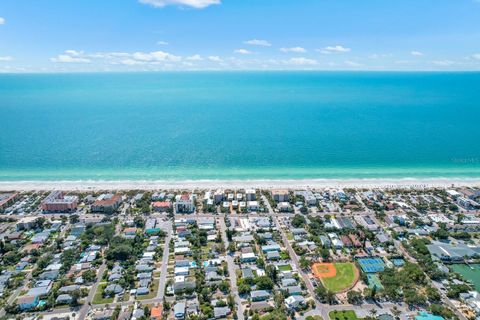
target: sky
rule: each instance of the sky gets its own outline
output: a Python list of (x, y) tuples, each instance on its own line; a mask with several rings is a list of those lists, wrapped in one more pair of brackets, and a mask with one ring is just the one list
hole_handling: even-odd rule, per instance
[(0, 0), (0, 72), (71, 72), (122, 71), (199, 70), (340, 70), (407, 71), (414, 70), (437, 71), (480, 71), (480, 0), (41, 0)]

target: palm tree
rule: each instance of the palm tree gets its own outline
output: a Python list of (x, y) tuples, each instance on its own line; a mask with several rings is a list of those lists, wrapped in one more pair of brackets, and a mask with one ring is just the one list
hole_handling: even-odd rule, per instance
[(374, 319), (376, 317), (377, 311), (377, 310), (373, 308), (369, 311), (371, 315)]
[(391, 310), (392, 314), (394, 315), (395, 319), (400, 319), (399, 316), (401, 315), (401, 311), (399, 310), (397, 306), (393, 306), (393, 308)]

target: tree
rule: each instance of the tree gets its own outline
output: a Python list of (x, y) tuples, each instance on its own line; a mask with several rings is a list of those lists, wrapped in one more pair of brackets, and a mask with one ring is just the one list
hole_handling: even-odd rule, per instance
[(347, 292), (347, 299), (350, 304), (360, 304), (362, 301), (363, 297), (361, 293), (357, 291), (352, 290)]
[(394, 305), (391, 310), (391, 311), (396, 320), (400, 319), (401, 312), (396, 305)]
[(228, 292), (229, 288), (229, 283), (226, 281), (222, 281), (221, 283), (220, 281), (219, 288), (220, 290), (225, 293)]
[(310, 267), (310, 263), (309, 260), (308, 260), (303, 256), (302, 256), (299, 261), (300, 265), (301, 268), (305, 270), (306, 270)]
[(377, 313), (377, 310), (373, 308), (369, 310), (370, 315), (375, 318)]
[(306, 224), (306, 220), (304, 216), (296, 214), (292, 220), (291, 223), (295, 228), (299, 228), (305, 225)]
[(270, 277), (266, 276), (260, 276), (255, 279), (255, 284), (256, 284), (258, 289), (261, 290), (272, 290), (274, 286), (274, 283)]
[(79, 221), (79, 216), (76, 214), (74, 214), (70, 216), (69, 219), (70, 224), (73, 224), (71, 225), (78, 223)]

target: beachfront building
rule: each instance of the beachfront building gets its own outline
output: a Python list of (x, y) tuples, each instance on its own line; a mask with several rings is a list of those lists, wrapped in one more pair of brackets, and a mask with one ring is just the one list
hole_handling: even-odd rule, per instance
[(18, 195), (19, 194), (15, 192), (13, 193), (0, 193), (0, 210), (2, 210), (6, 208), (8, 206), (14, 203)]
[(111, 213), (115, 212), (120, 206), (122, 202), (122, 196), (118, 194), (101, 194), (91, 206), (91, 212)]
[(24, 217), (17, 221), (16, 226), (16, 230), (18, 231), (25, 230), (29, 230), (36, 226), (36, 223), (38, 219), (38, 217), (34, 216), (27, 216), (29, 217)]
[(273, 200), (277, 202), (288, 202), (289, 200), (289, 191), (286, 189), (273, 189), (271, 192)]
[(192, 196), (187, 193), (183, 193), (176, 201), (175, 206), (176, 212), (181, 213), (191, 213), (195, 211), (194, 200), (193, 196)]
[(157, 201), (152, 203), (152, 207), (155, 212), (166, 212), (170, 210), (172, 206), (172, 205), (170, 201)]
[(75, 212), (77, 208), (78, 196), (65, 196), (62, 191), (53, 191), (42, 201), (41, 205), (43, 213), (66, 213)]
[(256, 199), (256, 193), (254, 189), (247, 189), (245, 193), (246, 201), (255, 201)]

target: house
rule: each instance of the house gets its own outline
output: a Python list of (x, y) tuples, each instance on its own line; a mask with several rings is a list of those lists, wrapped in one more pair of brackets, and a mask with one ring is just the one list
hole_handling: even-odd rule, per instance
[(95, 320), (108, 320), (112, 319), (112, 318), (114, 311), (113, 309), (105, 309), (107, 310), (99, 311), (95, 312), (92, 317)]
[(268, 291), (264, 290), (253, 290), (255, 291), (251, 291), (250, 294), (252, 301), (262, 301), (266, 300), (270, 298), (270, 294)]
[(175, 204), (175, 206), (176, 212), (181, 213), (191, 213), (195, 211), (194, 201), (193, 196), (192, 196), (187, 193), (183, 193), (177, 200)]
[(258, 211), (259, 207), (258, 201), (253, 201), (254, 200), (250, 201), (247, 201), (247, 209), (250, 211)]
[(122, 278), (122, 275), (119, 273), (113, 273), (108, 277), (108, 281), (110, 282), (118, 280)]
[(148, 287), (140, 287), (136, 290), (136, 294), (137, 296), (142, 295), (146, 295), (150, 292), (149, 291)]
[(281, 280), (281, 283), (282, 287), (286, 287), (293, 286), (297, 285), (297, 280), (293, 278), (285, 278)]
[(117, 211), (120, 206), (122, 202), (122, 196), (118, 194), (101, 194), (91, 206), (91, 212), (112, 213), (116, 211)]
[(288, 297), (283, 301), (285, 302), (285, 306), (289, 309), (297, 309), (305, 304), (305, 299), (303, 296), (299, 295), (293, 295)]
[(36, 305), (37, 307), (39, 301), (39, 297), (37, 296), (33, 296), (25, 295), (20, 297), (19, 297), (16, 302), (16, 305), (22, 310), (30, 310), (36, 308)]
[(243, 268), (242, 271), (242, 278), (246, 279), (247, 278), (254, 278), (254, 274), (251, 268)]
[(152, 219), (147, 219), (145, 225), (145, 231), (147, 235), (155, 234), (161, 231), (160, 226), (160, 225), (157, 220), (158, 219), (150, 218)]
[(279, 245), (277, 244), (271, 244), (269, 245), (264, 245), (261, 247), (262, 251), (262, 252), (266, 253), (272, 251), (281, 251), (281, 249)]
[(65, 196), (62, 191), (52, 191), (41, 203), (41, 208), (44, 213), (68, 213), (75, 212), (77, 209), (78, 196)]
[(214, 310), (214, 315), (215, 319), (219, 319), (226, 318), (227, 316), (230, 312), (230, 308), (226, 306), (222, 307), (215, 307)]
[(282, 212), (287, 212), (291, 211), (291, 207), (289, 202), (279, 202), (277, 205), (278, 210)]
[(199, 229), (204, 230), (213, 230), (215, 225), (215, 219), (211, 217), (202, 217), (197, 219), (197, 224)]
[(245, 263), (251, 262), (255, 262), (257, 258), (253, 252), (249, 252), (247, 253), (242, 253), (241, 256), (241, 261)]
[(303, 228), (291, 228), (290, 230), (293, 235), (306, 235), (307, 233), (307, 231)]
[(280, 259), (280, 255), (278, 251), (270, 251), (268, 252), (267, 253), (267, 260), (271, 261), (275, 260), (279, 260)]
[(55, 301), (57, 305), (58, 304), (67, 304), (71, 303), (73, 299), (71, 295), (67, 294), (60, 294)]
[(58, 291), (61, 293), (70, 293), (76, 290), (79, 290), (80, 288), (80, 286), (78, 285), (67, 285), (69, 286), (64, 286), (59, 289)]
[(155, 306), (157, 307), (152, 307), (151, 312), (150, 319), (155, 320), (161, 320), (162, 318), (163, 310), (161, 306)]
[(124, 292), (124, 290), (122, 286), (118, 284), (109, 284), (104, 290), (105, 294), (110, 295), (115, 295), (120, 294)]
[(59, 271), (57, 270), (53, 271), (46, 271), (40, 274), (38, 277), (39, 280), (54, 280), (58, 277), (59, 273)]
[(176, 277), (177, 276), (181, 276), (179, 275), (188, 276), (189, 274), (189, 267), (175, 267), (174, 272)]
[(128, 227), (130, 228), (125, 228), (124, 231), (124, 235), (127, 237), (134, 237), (136, 235), (137, 229), (138, 228), (132, 227)]
[(330, 239), (326, 236), (324, 235), (320, 235), (320, 240), (323, 246), (329, 248), (327, 247), (331, 247), (331, 243)]
[(295, 296), (302, 295), (302, 291), (301, 287), (297, 285), (298, 286), (291, 286), (287, 287), (287, 292), (290, 294), (288, 295)]
[(184, 319), (185, 317), (185, 315), (186, 305), (184, 301), (180, 302), (177, 302), (174, 307), (174, 315), (175, 319)]
[(165, 212), (169, 211), (172, 207), (172, 203), (169, 201), (157, 201), (152, 203), (153, 210), (156, 212)]

